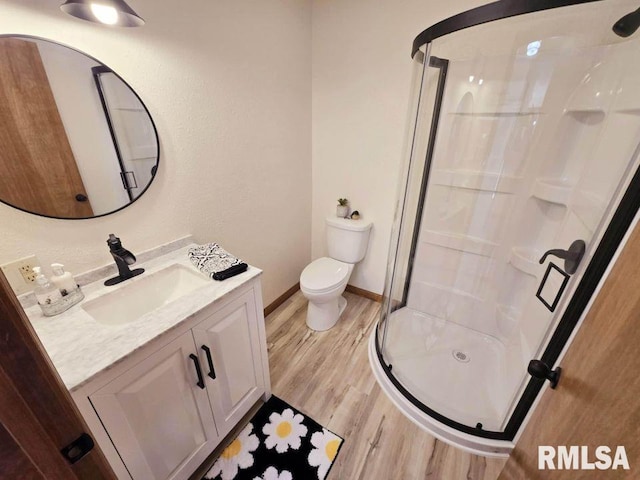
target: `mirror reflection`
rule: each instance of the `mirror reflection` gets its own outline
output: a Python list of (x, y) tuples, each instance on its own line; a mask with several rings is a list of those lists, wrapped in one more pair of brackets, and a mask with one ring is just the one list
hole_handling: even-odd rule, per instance
[(158, 139), (154, 124), (146, 108), (137, 95), (120, 77), (103, 64), (75, 50), (46, 40), (5, 35), (0, 42), (0, 201), (30, 213), (64, 219), (89, 218), (108, 214), (125, 207), (137, 199), (148, 187), (156, 173), (159, 156)]

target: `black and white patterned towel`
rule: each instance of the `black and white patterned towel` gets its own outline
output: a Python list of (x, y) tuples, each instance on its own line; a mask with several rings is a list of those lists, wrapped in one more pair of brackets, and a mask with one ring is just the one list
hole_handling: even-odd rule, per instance
[(192, 248), (188, 251), (189, 259), (198, 269), (215, 280), (223, 280), (246, 271), (248, 267), (246, 263), (224, 250), (216, 243), (210, 243)]

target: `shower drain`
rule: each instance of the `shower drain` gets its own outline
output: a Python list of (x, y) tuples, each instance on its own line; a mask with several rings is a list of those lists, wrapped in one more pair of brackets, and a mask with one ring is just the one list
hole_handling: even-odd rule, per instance
[(470, 358), (465, 352), (458, 350), (453, 349), (452, 353), (453, 357), (458, 361), (464, 363), (469, 363), (471, 359)]

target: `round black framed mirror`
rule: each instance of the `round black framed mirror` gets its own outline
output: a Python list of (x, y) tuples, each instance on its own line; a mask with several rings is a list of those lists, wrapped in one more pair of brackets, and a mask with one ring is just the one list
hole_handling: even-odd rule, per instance
[(86, 219), (112, 214), (132, 204), (147, 190), (155, 177), (159, 163), (159, 141), (156, 128), (150, 113), (138, 95), (121, 77), (99, 61), (77, 50), (43, 38), (19, 35), (0, 35), (0, 202), (26, 212), (47, 217), (63, 219)]

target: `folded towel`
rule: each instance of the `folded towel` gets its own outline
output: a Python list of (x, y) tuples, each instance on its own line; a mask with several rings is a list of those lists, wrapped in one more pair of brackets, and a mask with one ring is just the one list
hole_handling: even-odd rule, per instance
[(215, 243), (210, 243), (192, 248), (188, 251), (188, 256), (191, 262), (201, 271), (215, 280), (221, 281), (241, 273), (247, 270), (248, 265), (241, 260), (227, 252)]

